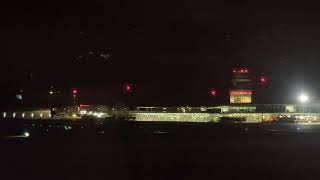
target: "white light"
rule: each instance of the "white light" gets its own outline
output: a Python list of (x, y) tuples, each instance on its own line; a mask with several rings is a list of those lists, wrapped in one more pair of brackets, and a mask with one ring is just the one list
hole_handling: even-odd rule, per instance
[(16, 113), (14, 111), (13, 116), (14, 119), (16, 117)]
[(307, 103), (305, 102), (309, 101), (309, 96), (305, 94), (301, 94), (299, 97), (299, 101), (302, 103)]
[(29, 137), (30, 135), (30, 133), (26, 132), (24, 134), (25, 137)]
[(31, 113), (31, 118), (35, 117), (34, 116), (34, 113)]
[(43, 116), (42, 112), (40, 115), (40, 118), (44, 117)]
[(98, 116), (96, 117), (101, 118), (102, 117), (102, 113), (100, 113), (96, 115)]
[(6, 118), (7, 115), (5, 111), (3, 114), (3, 118)]
[(85, 110), (83, 110), (79, 112), (81, 113), (79, 114), (83, 115), (87, 114), (87, 111)]
[(22, 113), (22, 118), (26, 117), (25, 116), (25, 113)]

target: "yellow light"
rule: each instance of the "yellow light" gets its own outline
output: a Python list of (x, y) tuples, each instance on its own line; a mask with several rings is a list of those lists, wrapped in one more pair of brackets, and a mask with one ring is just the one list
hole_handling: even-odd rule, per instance
[(75, 118), (78, 116), (76, 114), (72, 114), (72, 117)]

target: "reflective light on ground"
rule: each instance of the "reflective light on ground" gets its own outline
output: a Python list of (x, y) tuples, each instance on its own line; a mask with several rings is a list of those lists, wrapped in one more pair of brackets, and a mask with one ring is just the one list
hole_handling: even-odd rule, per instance
[(161, 131), (156, 131), (153, 133), (158, 134), (167, 134), (169, 132)]

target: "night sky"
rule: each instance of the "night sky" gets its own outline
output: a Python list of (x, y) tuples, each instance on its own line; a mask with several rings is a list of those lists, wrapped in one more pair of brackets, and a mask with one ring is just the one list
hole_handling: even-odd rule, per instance
[[(319, 102), (320, 78), (319, 70), (320, 66), (320, 11), (316, 4), (305, 1), (249, 1), (235, 0), (231, 1), (197, 0), (161, 0), (156, 1), (102, 0), (73, 1), (24, 2), (1, 5), (1, 53), (1, 107), (9, 107), (17, 105), (15, 97), (17, 91), (23, 90), (23, 102), (18, 102), (26, 106), (42, 106), (48, 102), (48, 91), (51, 85), (60, 91), (59, 104), (72, 104), (71, 90), (76, 87), (79, 91), (79, 99), (81, 103), (96, 104), (113, 104), (124, 101), (134, 105), (193, 105), (228, 104), (228, 90), (233, 67), (247, 67), (251, 70), (256, 94), (256, 104), (263, 94), (265, 103), (293, 103), (297, 93), (304, 91), (310, 94), (313, 102)], [(256, 80), (262, 75), (268, 76), (268, 83), (263, 91)], [(126, 83), (132, 84), (133, 92), (125, 95), (123, 87)], [(216, 88), (217, 97), (210, 97), (210, 88)]]

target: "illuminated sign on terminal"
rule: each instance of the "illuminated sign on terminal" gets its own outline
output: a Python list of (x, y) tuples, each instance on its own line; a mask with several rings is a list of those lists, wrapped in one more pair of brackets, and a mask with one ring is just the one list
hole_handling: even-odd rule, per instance
[(232, 91), (231, 89), (230, 94), (231, 95), (252, 95), (252, 91), (248, 90), (242, 90), (244, 91), (240, 90), (236, 91), (237, 90)]

